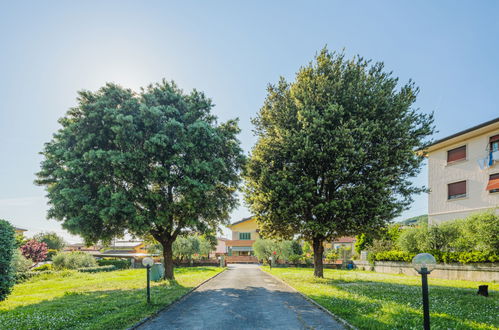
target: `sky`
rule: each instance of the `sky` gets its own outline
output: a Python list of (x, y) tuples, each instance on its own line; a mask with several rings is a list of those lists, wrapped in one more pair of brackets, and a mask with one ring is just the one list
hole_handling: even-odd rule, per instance
[[(421, 90), (415, 106), (425, 113), (434, 112), (437, 131), (435, 140), (499, 116), (497, 97), (499, 93), (499, 1), (188, 1), (8, 1), (0, 0), (0, 217), (28, 230), (27, 237), (41, 231), (55, 231), (71, 242), (81, 241), (63, 230), (59, 222), (46, 219), (47, 206), (44, 189), (33, 184), (41, 159), (39, 153), (60, 125), (56, 122), (71, 107), (75, 106), (77, 90), (96, 90), (107, 82), (114, 82), (134, 90), (162, 79), (173, 80), (187, 92), (195, 88), (206, 93), (215, 103), (213, 111), (221, 121), (237, 117), (240, 121), (242, 146), (247, 154), (256, 141), (250, 121), (262, 106), (268, 84), (277, 82), (281, 75), (291, 81), (300, 67), (309, 63), (317, 52), (326, 45), (331, 50), (344, 51), (349, 58), (357, 54), (374, 61), (381, 61), (402, 83), (412, 79)], [(427, 213), (427, 194), (415, 196), (415, 202), (399, 219)], [(242, 205), (232, 213), (232, 223), (250, 214), (246, 206)], [(425, 167), (413, 183), (421, 186), (427, 183), (427, 171)]]

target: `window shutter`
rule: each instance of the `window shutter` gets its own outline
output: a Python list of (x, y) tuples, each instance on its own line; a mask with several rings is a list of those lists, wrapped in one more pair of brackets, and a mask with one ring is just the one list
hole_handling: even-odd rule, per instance
[(490, 175), (488, 184), (486, 188), (486, 190), (493, 192), (497, 192), (495, 191), (499, 190), (499, 173), (494, 174)]
[(462, 146), (462, 147), (457, 148), (447, 151), (447, 163), (459, 160), (466, 159), (466, 146)]
[(466, 195), (466, 181), (461, 181), (459, 182), (448, 184), (448, 198), (449, 198), (456, 197), (454, 198), (460, 197), (464, 195)]

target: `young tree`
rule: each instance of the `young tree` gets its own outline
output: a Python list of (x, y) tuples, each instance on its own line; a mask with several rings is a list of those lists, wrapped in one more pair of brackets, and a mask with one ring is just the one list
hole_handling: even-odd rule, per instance
[(0, 301), (4, 300), (8, 295), (11, 291), (15, 283), (15, 272), (13, 260), (13, 256), (15, 249), (15, 231), (11, 224), (7, 220), (0, 219)]
[(31, 240), (30, 240), (24, 245), (20, 248), (23, 255), (25, 257), (32, 260), (35, 263), (43, 261), (46, 259), (48, 250), (47, 245), (47, 244), (43, 242), (39, 242), (33, 239)]
[(54, 232), (43, 232), (37, 234), (33, 236), (33, 239), (37, 240), (37, 241), (46, 243), (48, 248), (49, 249), (61, 251), (64, 248), (66, 244), (63, 238), (59, 236)]
[(237, 204), (235, 193), (240, 181), (239, 172), (245, 160), (237, 136), (239, 132), (237, 121), (233, 120), (218, 124), (215, 116), (211, 114), (212, 101), (196, 90), (186, 94), (173, 83), (163, 81), (136, 93), (113, 84), (108, 84), (96, 92), (83, 91), (79, 93), (78, 105), (72, 109), (59, 121), (62, 127), (46, 145), (37, 183), (46, 186), (50, 205), (48, 217), (62, 221), (63, 227), (72, 233), (81, 235), (89, 244), (100, 240), (107, 241), (122, 236), (127, 232), (137, 236), (152, 235), (162, 246), (165, 265), (165, 278), (173, 279), (172, 245), (176, 238), (186, 232), (215, 232), (217, 227), (228, 220), (229, 213)]
[(384, 71), (382, 63), (372, 63), (358, 56), (348, 61), (343, 54), (332, 53), (323, 49), (310, 64), (300, 69), (294, 82), (288, 84), (283, 77), (277, 85), (269, 85), (267, 99), (254, 121), (258, 138), (245, 173), (246, 185), (246, 200), (255, 215), (263, 235), (290, 238), (295, 234), (300, 234), (303, 239), (311, 241), (314, 252), (314, 276), (323, 277), (323, 242), (341, 236), (349, 236), (383, 227), (410, 204), (412, 194), (424, 191), (411, 183), (410, 179), (419, 173), (423, 155), (415, 151), (423, 150), (428, 143), (427, 137), (433, 133), (432, 115), (423, 114), (412, 108), (418, 91), (412, 82), (399, 86), (398, 79)]

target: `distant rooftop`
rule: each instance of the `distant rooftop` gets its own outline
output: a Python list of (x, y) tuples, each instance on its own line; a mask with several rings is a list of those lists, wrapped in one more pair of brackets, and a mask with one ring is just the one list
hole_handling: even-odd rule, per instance
[(230, 224), (228, 227), (229, 227), (242, 223), (246, 221), (248, 221), (254, 218), (254, 216), (249, 216), (251, 217), (244, 218), (240, 220)]

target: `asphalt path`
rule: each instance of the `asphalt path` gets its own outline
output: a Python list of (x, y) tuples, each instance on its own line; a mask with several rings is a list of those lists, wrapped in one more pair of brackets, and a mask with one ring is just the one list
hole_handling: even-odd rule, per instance
[(318, 308), (291, 289), (265, 272), (261, 271), (257, 265), (247, 265), (237, 264), (231, 266), (224, 272), (199, 287), (186, 297), (168, 308), (138, 328), (142, 330), (173, 329), (344, 329), (344, 327), (327, 313)]

